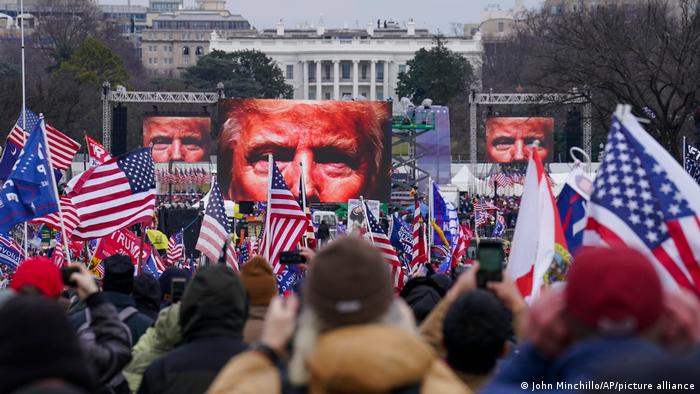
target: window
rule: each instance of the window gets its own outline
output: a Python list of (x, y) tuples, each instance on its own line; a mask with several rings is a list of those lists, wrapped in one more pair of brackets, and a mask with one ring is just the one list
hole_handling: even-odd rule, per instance
[(406, 66), (405, 64), (401, 64), (400, 66), (399, 64), (399, 73), (405, 73), (406, 71)]
[(331, 65), (329, 64), (325, 64), (324, 67), (324, 78), (327, 80), (331, 79)]
[(312, 100), (316, 100), (316, 92), (314, 91), (310, 91), (309, 94), (309, 99)]
[(376, 99), (379, 100), (384, 100), (383, 92), (377, 92), (376, 95)]
[(315, 81), (316, 79), (316, 64), (314, 63), (310, 63), (308, 69), (308, 80), (311, 81)]
[(376, 69), (376, 77), (377, 81), (383, 81), (384, 77), (384, 65), (383, 63), (378, 65)]
[(350, 64), (348, 63), (342, 63), (341, 65), (342, 71), (341, 78), (344, 79), (350, 79)]
[(500, 33), (504, 32), (504, 23), (502, 22), (498, 22), (498, 32)]
[(183, 56), (188, 56), (190, 55), (190, 51), (189, 47), (185, 46), (187, 47), (183, 47), (182, 52)]
[(196, 46), (195, 55), (198, 56), (202, 56), (204, 55), (204, 51), (203, 47), (199, 46), (197, 48)]
[(363, 64), (361, 68), (361, 79), (366, 80), (367, 78), (368, 71), (368, 67), (367, 64)]
[(330, 100), (331, 98), (331, 94), (330, 92), (326, 92), (325, 94), (325, 98), (326, 100)]
[(188, 57), (183, 57), (183, 65), (187, 65), (186, 66), (190, 64), (190, 58)]
[(286, 65), (286, 78), (287, 80), (291, 80), (294, 79), (294, 66), (292, 65)]

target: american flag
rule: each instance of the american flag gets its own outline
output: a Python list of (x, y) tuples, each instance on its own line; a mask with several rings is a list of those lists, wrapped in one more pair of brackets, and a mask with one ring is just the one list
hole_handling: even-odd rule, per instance
[(412, 237), (413, 235), (412, 246), (412, 259), (410, 264), (412, 268), (419, 264), (427, 262), (425, 239), (425, 232), (423, 231), (422, 214), (420, 210), (420, 202), (416, 199), (415, 204)]
[[(67, 236), (69, 239), (78, 226), (79, 222), (77, 211), (70, 197), (66, 196), (59, 197), (60, 208), (63, 215), (63, 221)], [(59, 213), (56, 212), (51, 214), (35, 219), (30, 222), (32, 224), (44, 224), (58, 231), (61, 231), (61, 223)]]
[(495, 209), (495, 207), (490, 202), (485, 204), (483, 197), (481, 197), (478, 202), (474, 205), (475, 223), (475, 227), (477, 228), (487, 223), (492, 216), (486, 209), (490, 209), (489, 205)]
[(466, 255), (466, 251), (471, 238), (465, 231), (464, 227), (460, 226), (458, 231), (458, 235), (456, 241), (453, 245), (451, 254), (452, 256), (451, 269), (453, 269), (461, 262), (463, 257)]
[(167, 252), (167, 261), (168, 265), (177, 265), (178, 261), (183, 259), (185, 254), (184, 242), (183, 235), (183, 231), (179, 231), (170, 236), (168, 243)]
[(205, 213), (200, 230), (199, 238), (195, 248), (201, 252), (214, 262), (218, 262), (226, 242), (229, 238), (230, 228), (224, 209), (224, 201), (217, 181), (215, 178), (210, 192), (208, 204)]
[(55, 235), (55, 244), (52, 257), (52, 262), (58, 267), (63, 267), (65, 264), (65, 256), (63, 250), (60, 232), (58, 230)]
[(236, 251), (235, 244), (234, 240), (229, 240), (226, 250), (226, 264), (234, 270), (234, 271), (239, 272), (239, 259)]
[(270, 199), (267, 204), (269, 211), (269, 233), (264, 237), (260, 246), (262, 252), (267, 254), (269, 245), (269, 254), (267, 258), (271, 265), (275, 275), (281, 272), (282, 266), (279, 262), (279, 256), (281, 252), (295, 249), (299, 243), (308, 225), (308, 219), (291, 192), (276, 164), (273, 160), (271, 167), (273, 171), (269, 193)]
[(665, 283), (687, 288), (700, 295), (700, 217), (700, 188), (673, 158), (639, 124), (627, 107), (621, 107), (613, 118), (612, 126), (605, 150), (604, 160), (597, 175), (589, 206), (589, 218), (584, 235), (583, 245), (613, 246), (621, 243), (637, 248), (647, 255), (656, 267)]
[(101, 165), (88, 169), (88, 175), (84, 176), (78, 181), (70, 195), (72, 201), (78, 213), (79, 225), (73, 233), (78, 239), (89, 239), (102, 237), (122, 228), (138, 223), (148, 223), (152, 221), (155, 208), (155, 184), (154, 167), (151, 155), (150, 148), (142, 148), (114, 158)]
[(493, 175), (492, 175), (491, 179), (492, 183), (495, 183), (499, 187), (506, 187), (513, 186), (513, 179), (507, 174), (501, 171), (499, 171), (499, 172)]
[(379, 250), (389, 265), (390, 263), (392, 279), (395, 290), (400, 291), (403, 287), (405, 280), (405, 276), (400, 261), (394, 248), (391, 244), (389, 239), (377, 220), (372, 213), (366, 202), (363, 202), (369, 226), (369, 231), (365, 234), (365, 238), (369, 239), (375, 247)]
[[(56, 129), (46, 123), (46, 136), (51, 157), (51, 163), (54, 168), (64, 170), (69, 169), (74, 156), (80, 148), (80, 144), (65, 135)], [(24, 141), (27, 140), (29, 133), (22, 131), (22, 115), (20, 115), (17, 122), (7, 138), (20, 148), (24, 147)], [(25, 130), (33, 130), (39, 121), (39, 117), (34, 113), (27, 109), (25, 112), (26, 121)]]

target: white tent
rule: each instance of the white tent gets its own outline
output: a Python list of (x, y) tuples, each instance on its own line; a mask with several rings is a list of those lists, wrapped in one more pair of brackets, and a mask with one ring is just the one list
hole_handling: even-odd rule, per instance
[(454, 185), (458, 188), (460, 192), (466, 192), (475, 188), (475, 185), (480, 182), (472, 173), (469, 169), (469, 165), (462, 165), (458, 172), (453, 176), (450, 183)]

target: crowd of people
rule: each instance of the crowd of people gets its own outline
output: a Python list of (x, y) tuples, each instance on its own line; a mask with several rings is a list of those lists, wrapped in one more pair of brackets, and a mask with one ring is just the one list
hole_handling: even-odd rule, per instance
[(210, 264), (193, 272), (169, 266), (157, 280), (148, 273), (136, 272), (130, 258), (118, 254), (104, 259), (104, 277), (99, 282), (79, 264), (60, 271), (47, 257), (32, 257), (23, 262), (11, 278), (9, 289), (0, 292), (0, 393), (271, 393), (487, 393), (603, 391), (613, 383), (617, 390), (651, 391), (696, 390), (700, 384), (700, 305), (697, 295), (681, 290), (663, 288), (657, 272), (642, 253), (622, 247), (607, 249), (586, 248), (576, 256), (566, 283), (546, 289), (537, 299), (524, 302), (517, 285), (504, 275), (502, 281), (477, 286), (478, 262), (459, 274), (413, 277), (397, 295), (382, 253), (360, 238), (349, 236), (336, 239), (316, 251), (302, 250), (307, 262), (299, 293), (278, 296), (276, 279), (268, 262), (258, 255), (241, 265), (239, 274), (224, 264)]

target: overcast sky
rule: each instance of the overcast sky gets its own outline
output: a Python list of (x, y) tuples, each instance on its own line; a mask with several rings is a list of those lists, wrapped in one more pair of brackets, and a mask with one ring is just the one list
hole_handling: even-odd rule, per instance
[[(285, 26), (291, 27), (299, 23), (318, 24), (321, 17), (327, 27), (365, 27), (369, 21), (392, 19), (401, 23), (413, 18), (419, 28), (427, 28), (434, 32), (438, 29), (444, 33), (449, 34), (452, 23), (473, 23), (479, 21), (481, 11), (489, 4), (498, 4), (505, 10), (514, 8), (515, 0), (227, 0), (227, 7), (233, 13), (240, 14), (258, 29), (274, 27), (279, 19), (283, 19)], [(526, 7), (530, 8), (539, 6), (543, 0), (524, 0)], [(127, 4), (128, 0), (99, 0), (103, 4)], [(131, 0), (131, 4), (147, 5), (149, 0)], [(196, 0), (185, 0), (185, 5), (194, 6)]]

